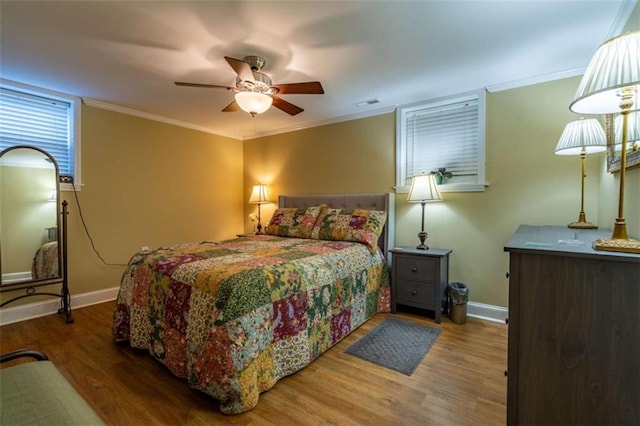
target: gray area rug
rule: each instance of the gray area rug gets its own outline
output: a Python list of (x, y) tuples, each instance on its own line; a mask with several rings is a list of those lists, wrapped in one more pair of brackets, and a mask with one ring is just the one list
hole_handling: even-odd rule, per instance
[(351, 346), (345, 352), (409, 376), (414, 372), (436, 340), (440, 333), (441, 329), (420, 324), (398, 318), (388, 317), (374, 329)]

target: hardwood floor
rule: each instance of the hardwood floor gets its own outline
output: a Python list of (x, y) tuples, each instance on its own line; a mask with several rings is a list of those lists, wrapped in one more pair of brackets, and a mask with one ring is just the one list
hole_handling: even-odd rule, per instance
[(463, 325), (454, 324), (444, 315), (439, 326), (432, 319), (407, 310), (395, 315), (442, 329), (442, 333), (413, 375), (406, 376), (344, 353), (344, 350), (391, 314), (378, 314), (303, 370), (278, 382), (274, 388), (262, 394), (256, 409), (240, 415), (228, 416), (220, 414), (215, 400), (204, 394), (189, 388), (185, 380), (177, 378), (146, 352), (115, 344), (111, 337), (111, 320), (114, 303), (110, 302), (74, 310), (75, 323), (69, 325), (57, 314), (0, 327), (1, 352), (24, 348), (43, 350), (105, 422), (111, 425), (182, 425), (225, 424), (258, 425), (266, 424), (415, 425), (504, 425), (506, 421), (506, 382), (507, 326), (471, 318)]

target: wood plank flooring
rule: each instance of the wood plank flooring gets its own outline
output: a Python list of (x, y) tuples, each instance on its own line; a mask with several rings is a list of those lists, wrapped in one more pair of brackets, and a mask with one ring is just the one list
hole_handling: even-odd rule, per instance
[(262, 394), (256, 409), (240, 415), (226, 416), (219, 413), (217, 402), (209, 396), (189, 388), (185, 380), (177, 378), (146, 352), (114, 343), (111, 337), (111, 321), (114, 303), (110, 302), (74, 310), (75, 323), (69, 325), (57, 314), (0, 327), (0, 349), (2, 353), (21, 348), (38, 349), (46, 353), (64, 375), (104, 421), (111, 425), (206, 425), (217, 424), (244, 425), (283, 424), (314, 425), (319, 424), (366, 425), (504, 425), (506, 421), (506, 380), (507, 326), (471, 318), (463, 325), (456, 324), (443, 316), (442, 324), (436, 325), (432, 318), (415, 311), (398, 312), (399, 317), (442, 328), (442, 333), (414, 374), (406, 376), (347, 354), (343, 351), (391, 314), (378, 314), (303, 370), (278, 382), (274, 388)]

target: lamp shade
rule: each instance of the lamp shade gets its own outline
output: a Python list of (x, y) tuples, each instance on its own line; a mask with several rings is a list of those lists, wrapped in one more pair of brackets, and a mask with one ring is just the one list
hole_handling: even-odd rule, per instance
[(239, 107), (246, 112), (250, 113), (251, 115), (255, 115), (263, 113), (269, 109), (273, 102), (273, 97), (259, 92), (242, 91), (235, 94), (235, 100)]
[(409, 202), (426, 202), (443, 201), (437, 187), (437, 185), (434, 174), (424, 174), (422, 175), (413, 176), (407, 200)]
[(253, 186), (251, 195), (250, 196), (249, 203), (254, 204), (263, 204), (270, 203), (268, 191), (266, 185), (259, 184)]
[(621, 110), (620, 103), (620, 95), (623, 89), (631, 93), (633, 104), (638, 105), (638, 98), (640, 91), (640, 31), (635, 31), (610, 39), (601, 45), (589, 63), (577, 90), (574, 101), (570, 104), (570, 110), (577, 113), (592, 114), (602, 114), (618, 112)]
[[(628, 146), (640, 141), (640, 111), (635, 111), (628, 114), (627, 123), (627, 136), (626, 140), (629, 145)], [(615, 150), (621, 150), (622, 143), (623, 121), (622, 115), (617, 115), (614, 120), (614, 146)]]
[(555, 149), (556, 155), (580, 155), (584, 149), (587, 154), (606, 151), (606, 138), (605, 133), (600, 123), (597, 119), (581, 119), (569, 123), (566, 125)]

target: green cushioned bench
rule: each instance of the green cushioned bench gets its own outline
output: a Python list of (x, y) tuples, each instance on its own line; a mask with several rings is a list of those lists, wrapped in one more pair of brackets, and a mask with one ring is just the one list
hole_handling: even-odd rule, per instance
[(22, 350), (3, 355), (0, 362), (4, 362), (21, 357), (29, 356), (39, 361), (24, 363), (0, 369), (0, 426), (23, 425), (105, 425), (92, 409), (42, 352)]

